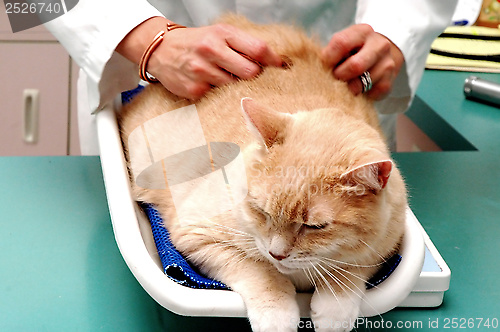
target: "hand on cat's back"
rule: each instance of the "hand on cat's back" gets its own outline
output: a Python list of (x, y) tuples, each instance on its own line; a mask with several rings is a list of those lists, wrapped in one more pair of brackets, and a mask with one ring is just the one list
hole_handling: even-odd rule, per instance
[(224, 24), (217, 24), (210, 26), (196, 28), (178, 29), (167, 34), (165, 40), (154, 53), (149, 63), (149, 70), (168, 90), (177, 95), (191, 99), (199, 99), (214, 86), (220, 86), (234, 81), (238, 78), (247, 79), (253, 78), (259, 74), (263, 66), (282, 66), (282, 58), (275, 52), (262, 40), (252, 36), (236, 27)]
[(398, 73), (404, 62), (404, 56), (397, 46), (384, 36), (375, 32), (368, 24), (355, 24), (333, 35), (327, 46), (323, 49), (322, 56), (322, 60), (328, 65), (332, 67), (334, 76), (339, 79), (348, 82), (349, 88), (354, 94), (358, 94), (362, 92), (362, 84), (359, 76), (365, 72), (369, 72), (373, 85), (372, 89), (366, 93), (369, 98), (376, 100), (382, 99), (390, 93), (394, 81)]

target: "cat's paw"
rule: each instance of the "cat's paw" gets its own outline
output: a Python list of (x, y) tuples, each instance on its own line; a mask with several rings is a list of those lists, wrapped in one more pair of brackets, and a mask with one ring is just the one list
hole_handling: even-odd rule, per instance
[(280, 302), (273, 305), (265, 306), (261, 306), (248, 310), (248, 315), (253, 332), (296, 332), (300, 317), (299, 308), (297, 303), (294, 298), (293, 301), (285, 301), (286, 303)]
[(319, 294), (315, 292), (311, 301), (311, 316), (316, 332), (347, 332), (352, 330), (355, 326), (359, 313), (361, 301), (361, 298), (359, 294), (349, 293), (331, 294), (333, 293), (322, 292)]

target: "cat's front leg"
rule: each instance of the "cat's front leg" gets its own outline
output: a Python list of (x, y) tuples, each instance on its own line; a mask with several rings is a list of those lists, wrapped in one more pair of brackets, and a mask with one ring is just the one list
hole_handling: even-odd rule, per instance
[(311, 300), (311, 316), (316, 332), (332, 332), (351, 331), (355, 326), (359, 313), (361, 303), (364, 293), (364, 283), (358, 281), (348, 285), (336, 286), (329, 285), (325, 286), (323, 285), (317, 288), (314, 293)]
[(253, 331), (256, 332), (296, 332), (300, 317), (299, 308), (294, 296), (290, 296), (287, 294), (284, 296), (275, 297), (272, 299), (266, 300), (262, 297), (246, 300), (248, 317)]
[(300, 317), (299, 307), (296, 298), (296, 292), (295, 287), (289, 279), (264, 262), (253, 262), (248, 266), (239, 266), (238, 273), (228, 285), (242, 296), (247, 309), (247, 313), (253, 332), (296, 332)]

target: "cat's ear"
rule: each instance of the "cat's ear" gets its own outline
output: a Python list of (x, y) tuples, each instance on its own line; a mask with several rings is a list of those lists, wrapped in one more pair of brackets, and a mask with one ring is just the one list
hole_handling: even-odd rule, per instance
[(389, 179), (393, 164), (391, 160), (382, 160), (361, 165), (350, 170), (341, 175), (341, 181), (350, 186), (361, 188), (365, 188), (377, 192), (385, 188)]
[(241, 100), (241, 106), (247, 126), (252, 135), (261, 143), (266, 150), (272, 146), (277, 140), (289, 121), (292, 121), (292, 117), (290, 114), (278, 112), (259, 103), (250, 98), (246, 97)]

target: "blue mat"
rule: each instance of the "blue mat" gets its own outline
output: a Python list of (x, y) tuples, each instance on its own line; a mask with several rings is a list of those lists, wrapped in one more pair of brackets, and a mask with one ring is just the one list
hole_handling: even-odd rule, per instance
[(183, 256), (178, 252), (172, 243), (167, 229), (164, 227), (163, 220), (156, 209), (149, 205), (145, 205), (144, 209), (150, 221), (153, 235), (159, 256), (160, 257), (165, 274), (175, 281), (181, 284), (192, 288), (211, 289), (229, 289), (226, 285), (218, 281), (205, 277), (185, 260)]

